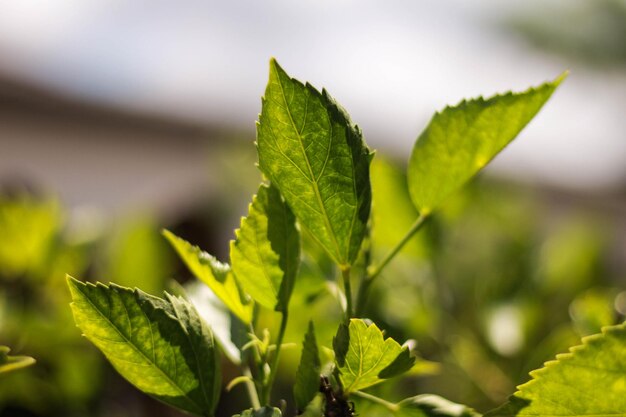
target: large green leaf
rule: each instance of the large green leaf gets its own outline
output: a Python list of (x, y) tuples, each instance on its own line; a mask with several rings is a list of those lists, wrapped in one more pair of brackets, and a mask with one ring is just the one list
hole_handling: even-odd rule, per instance
[(269, 80), (262, 103), (262, 109), (257, 130), (257, 143), (260, 168), (279, 189), (300, 222), (325, 249), (336, 262), (344, 267), (349, 265), (355, 260), (365, 233), (371, 205), (371, 194), (369, 172), (371, 154), (363, 141), (360, 129), (351, 122), (347, 114), (324, 89), (321, 93), (309, 84), (304, 84), (292, 78), (272, 59), (270, 63)]
[(321, 365), (318, 348), (316, 340), (313, 322), (309, 322), (309, 327), (304, 339), (302, 353), (299, 365), (296, 374), (296, 378), (294, 386), (294, 395), (297, 411), (302, 413), (319, 392), (320, 383)]
[(404, 348), (392, 338), (385, 339), (382, 331), (374, 324), (369, 324), (360, 319), (351, 319), (349, 325), (341, 324), (333, 342), (336, 358), (335, 358), (340, 380), (346, 394), (378, 384), (384, 380), (401, 374), (411, 369), (415, 362), (415, 357), (410, 356), (408, 348)]
[(100, 349), (118, 372), (137, 388), (163, 402), (196, 415), (212, 416), (219, 398), (221, 378), (218, 353), (211, 331), (200, 318), (193, 306), (181, 298), (165, 294), (165, 299), (152, 296), (138, 290), (112, 285), (82, 283), (68, 276), (68, 283), (73, 301), (71, 305), (76, 323), (86, 337)]
[(565, 73), (555, 80), (522, 93), (497, 95), (488, 99), (480, 98), (468, 101), (463, 101), (457, 106), (449, 107), (435, 114), (416, 142), (409, 161), (408, 174), (409, 188), (413, 202), (422, 214), (426, 214), (439, 206), (448, 196), (456, 191), (479, 171), (516, 136), (538, 112), (564, 78)]
[(274, 186), (261, 185), (250, 206), (248, 216), (242, 219), (241, 227), (236, 233), (236, 240), (231, 242), (230, 257), (233, 270), (244, 291), (260, 304), (268, 308), (285, 311), (292, 292), (299, 263), (300, 247), (299, 234), (295, 226), (295, 217)]
[(253, 303), (247, 300), (245, 295), (241, 291), (233, 273), (229, 265), (221, 263), (214, 257), (203, 251), (199, 248), (180, 238), (165, 229), (163, 233), (192, 273), (209, 287), (226, 306), (240, 319), (247, 324), (251, 322), (253, 310)]
[(395, 415), (403, 417), (478, 417), (481, 415), (472, 409), (466, 406), (452, 402), (439, 396), (430, 394), (423, 394), (417, 396), (408, 398), (398, 403), (397, 402), (398, 410)]
[(505, 416), (562, 417), (603, 416), (626, 416), (626, 324), (616, 326), (604, 327), (602, 333), (583, 338), (583, 344), (572, 348), (569, 353), (558, 355), (555, 361), (547, 362), (544, 368), (531, 372), (532, 380), (518, 387), (518, 391), (511, 397), (508, 403), (488, 413), (487, 417)]
[(13, 356), (9, 355), (10, 348), (5, 346), (0, 346), (0, 374), (5, 373), (26, 367), (32, 365), (36, 362), (32, 357), (26, 356)]

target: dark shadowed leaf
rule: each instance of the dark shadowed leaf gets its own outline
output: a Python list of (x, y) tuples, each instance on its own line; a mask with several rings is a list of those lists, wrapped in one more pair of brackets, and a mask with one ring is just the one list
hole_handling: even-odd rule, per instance
[(312, 401), (319, 391), (321, 369), (321, 365), (318, 348), (316, 340), (313, 322), (309, 322), (309, 327), (304, 339), (302, 353), (299, 365), (296, 374), (296, 380), (294, 386), (294, 396), (297, 410), (301, 412), (305, 410), (308, 404)]

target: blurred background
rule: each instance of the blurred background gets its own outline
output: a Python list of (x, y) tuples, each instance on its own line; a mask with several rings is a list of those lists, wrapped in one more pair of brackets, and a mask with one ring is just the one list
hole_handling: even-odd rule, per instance
[[(369, 316), (399, 340), (415, 339), (421, 356), (439, 365), (401, 385), (392, 381), (377, 389), (394, 400), (424, 392), (439, 394), (484, 411), (504, 401), (530, 371), (603, 325), (624, 321), (626, 305), (626, 0), (434, 1), (240, 1), (220, 2), (116, 1), (67, 2), (26, 0), (0, 3), (0, 343), (39, 360), (36, 366), (0, 378), (0, 416), (177, 416), (120, 379), (73, 325), (64, 278), (66, 272), (82, 279), (112, 281), (158, 294), (173, 281), (188, 282), (191, 275), (179, 264), (159, 233), (164, 226), (225, 261), (230, 238), (259, 182), (254, 145), (255, 127), (271, 55), (294, 77), (328, 89), (362, 128), (368, 144), (379, 151), (373, 168), (374, 206), (373, 257), (380, 257), (399, 240), (416, 215), (405, 192), (404, 167), (412, 145), (434, 111), (465, 98), (527, 88), (570, 70), (568, 79), (528, 127), (465, 192), (451, 202), (405, 250), (376, 286)], [(292, 303), (308, 303), (307, 314), (292, 319), (288, 339), (300, 343), (307, 318), (316, 317), (319, 339), (329, 347), (335, 323), (339, 312), (324, 283), (332, 271), (307, 259), (299, 277), (300, 295)], [(280, 391), (289, 396), (299, 348), (285, 355)], [(220, 415), (241, 411), (243, 390), (235, 389), (222, 399)], [(360, 415), (384, 413), (357, 403)], [(225, 379), (237, 369), (225, 363)]]

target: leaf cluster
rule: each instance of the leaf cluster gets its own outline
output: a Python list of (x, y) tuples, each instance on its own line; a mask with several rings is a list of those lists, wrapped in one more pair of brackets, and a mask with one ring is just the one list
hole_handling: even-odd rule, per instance
[[(565, 76), (527, 91), (465, 101), (436, 113), (415, 143), (408, 165), (407, 187), (415, 212), (414, 222), (385, 257), (373, 264), (369, 241), (377, 226), (372, 220), (372, 180), (369, 169), (375, 154), (366, 145), (361, 131), (329, 93), (290, 77), (273, 59), (257, 128), (258, 166), (265, 177), (230, 245), (230, 262), (222, 262), (167, 230), (164, 235), (192, 273), (209, 288), (220, 307), (204, 319), (192, 303), (193, 295), (157, 297), (116, 285), (88, 284), (69, 278), (75, 321), (85, 335), (102, 351), (119, 373), (139, 389), (161, 401), (195, 415), (213, 416), (221, 390), (220, 351), (225, 351), (242, 372), (226, 386), (230, 389), (239, 384), (245, 385), (251, 404), (240, 416), (278, 416), (288, 412), (283, 403), (271, 401), (289, 316), (303, 306), (290, 307), (304, 252), (317, 253), (312, 260), (330, 259), (335, 276), (323, 276), (344, 312), (331, 346), (319, 346), (312, 322), (304, 335), (301, 359), (295, 375), (293, 401), (297, 414), (332, 417), (355, 414), (350, 402), (356, 398), (376, 404), (391, 414), (409, 416), (475, 416), (474, 410), (425, 393), (393, 403), (366, 391), (392, 378), (421, 372), (423, 362), (409, 346), (397, 342), (367, 318), (367, 299), (373, 284), (383, 275), (386, 267), (439, 208), (519, 134), (547, 101)], [(544, 415), (623, 414), (623, 379), (625, 344), (622, 325), (596, 336), (536, 374), (536, 380), (521, 388), (509, 403), (489, 415)], [(573, 378), (584, 374), (600, 402), (574, 400), (575, 393), (557, 386), (573, 383)], [(281, 317), (276, 330), (259, 328), (262, 314)], [(210, 330), (222, 317), (230, 323), (230, 334)], [(358, 289), (353, 292), (352, 281), (356, 278)], [(305, 240), (315, 242), (311, 251)], [(562, 394), (568, 397), (557, 401), (555, 397)], [(601, 405), (610, 399), (612, 405)]]

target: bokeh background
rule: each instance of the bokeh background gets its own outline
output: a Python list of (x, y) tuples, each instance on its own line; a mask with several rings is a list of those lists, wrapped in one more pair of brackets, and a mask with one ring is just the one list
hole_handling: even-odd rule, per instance
[[(374, 258), (397, 242), (416, 215), (406, 195), (403, 170), (413, 142), (434, 111), (465, 98), (527, 88), (570, 70), (568, 79), (526, 130), (405, 249), (376, 287), (368, 315), (399, 340), (415, 339), (421, 356), (438, 364), (428, 376), (412, 377), (405, 384), (390, 382), (377, 389), (394, 400), (429, 391), (485, 411), (503, 401), (531, 370), (602, 326), (623, 321), (626, 310), (626, 6), (625, 0), (430, 1), (190, 1), (184, 2), (95, 0), (87, 2), (25, 0), (0, 3), (0, 344), (12, 346), (13, 352), (37, 357), (37, 366), (0, 378), (0, 416), (178, 416), (123, 382), (73, 325), (64, 275), (140, 287), (153, 294), (191, 279), (159, 234), (164, 226), (225, 260), (229, 241), (260, 179), (254, 147), (255, 127), (271, 55), (293, 76), (329, 90), (361, 126), (368, 144), (379, 151), (373, 169), (375, 231), (372, 241)], [(306, 314), (292, 316), (288, 341), (298, 342), (307, 319), (315, 316), (321, 342), (329, 343), (338, 311), (324, 284), (333, 271), (307, 260), (299, 279), (300, 297), (292, 303), (307, 303)], [(288, 399), (299, 349), (285, 355), (279, 390)], [(227, 416), (247, 405), (238, 387), (224, 396), (219, 414)], [(359, 403), (361, 415), (383, 413)], [(237, 371), (225, 362), (225, 380)]]

